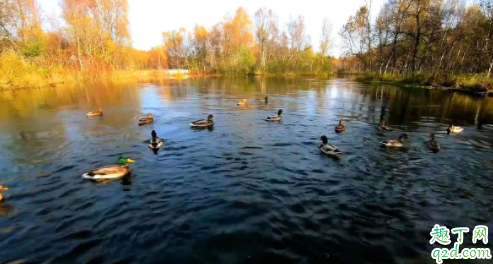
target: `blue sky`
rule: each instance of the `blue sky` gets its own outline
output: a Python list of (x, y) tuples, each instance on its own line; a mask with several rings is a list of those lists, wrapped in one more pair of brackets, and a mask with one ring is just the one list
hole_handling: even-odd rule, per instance
[[(331, 53), (338, 56), (341, 50), (338, 33), (342, 26), (347, 20), (349, 16), (354, 14), (359, 6), (364, 5), (365, 0), (313, 0), (295, 1), (291, 0), (285, 1), (250, 0), (246, 1), (228, 0), (192, 0), (184, 1), (176, 0), (172, 1), (158, 0), (129, 0), (129, 16), (131, 33), (134, 47), (138, 49), (147, 50), (161, 43), (161, 32), (185, 27), (187, 30), (191, 29), (197, 24), (203, 25), (209, 28), (221, 20), (227, 14), (233, 14), (238, 7), (244, 7), (252, 18), (256, 10), (263, 7), (271, 9), (278, 15), (280, 24), (284, 26), (291, 16), (296, 18), (299, 14), (305, 17), (308, 33), (311, 37), (312, 44), (317, 50), (323, 18), (328, 18), (333, 24), (333, 34), (336, 44)], [(52, 14), (60, 15), (60, 0), (37, 0), (46, 16)], [(372, 13), (374, 18), (386, 0), (372, 0)]]

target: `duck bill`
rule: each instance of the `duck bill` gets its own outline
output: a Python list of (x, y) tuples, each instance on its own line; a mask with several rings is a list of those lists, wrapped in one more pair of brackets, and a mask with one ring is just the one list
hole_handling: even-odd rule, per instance
[(128, 158), (127, 157), (127, 162), (134, 163), (135, 161), (135, 160)]
[(8, 191), (8, 188), (6, 187), (0, 186), (0, 190), (4, 191)]

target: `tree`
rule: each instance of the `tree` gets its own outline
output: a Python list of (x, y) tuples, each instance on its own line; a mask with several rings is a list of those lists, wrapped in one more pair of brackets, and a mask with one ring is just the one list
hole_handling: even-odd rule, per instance
[(182, 28), (178, 30), (178, 31), (174, 30), (170, 32), (163, 32), (163, 48), (165, 53), (168, 60), (169, 68), (174, 69), (180, 69), (184, 68), (185, 64), (186, 56), (186, 51), (184, 43), (184, 36), (186, 33), (186, 29)]
[(70, 43), (75, 46), (79, 63), (81, 69), (83, 69), (83, 56), (89, 57), (91, 62), (95, 62), (96, 58), (101, 58), (105, 63), (113, 65), (117, 68), (121, 67), (126, 59), (125, 51), (130, 45), (131, 41), (128, 28), (128, 5), (127, 0), (63, 0), (62, 5), (63, 16), (68, 25), (67, 29)]
[(253, 25), (251, 20), (246, 11), (241, 7), (237, 9), (234, 17), (226, 19), (222, 24), (222, 46), (223, 56), (221, 60), (221, 71), (230, 74), (248, 73), (254, 65), (255, 61), (252, 50), (254, 48)]
[(333, 40), (332, 39), (332, 31), (333, 27), (331, 23), (327, 17), (323, 21), (322, 27), (322, 31), (320, 39), (320, 49), (321, 53), (323, 56), (327, 56), (329, 51), (332, 47)]
[(278, 34), (278, 18), (271, 10), (267, 10), (264, 8), (258, 10), (255, 14), (255, 37), (260, 49), (260, 69), (265, 70), (269, 49), (273, 48), (273, 44)]
[(370, 70), (372, 67), (372, 56), (373, 58), (372, 49), (373, 42), (372, 35), (372, 30), (370, 17), (370, 13), (371, 1), (370, 4), (366, 4), (366, 5), (359, 8), (355, 15), (350, 17), (348, 21), (343, 27), (339, 34), (343, 40), (346, 47), (347, 52), (353, 56), (356, 56), (364, 66), (365, 70)]

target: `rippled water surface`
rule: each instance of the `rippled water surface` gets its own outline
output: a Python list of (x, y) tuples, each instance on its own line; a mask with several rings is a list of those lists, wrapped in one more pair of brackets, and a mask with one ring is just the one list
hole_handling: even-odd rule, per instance
[[(32, 263), (391, 263), (432, 263), (429, 231), (437, 223), (450, 227), (484, 225), (493, 226), (493, 98), (476, 97), (455, 93), (356, 83), (348, 79), (286, 78), (211, 78), (174, 80), (146, 84), (70, 87), (0, 92), (0, 183), (10, 188), (4, 194), (6, 201), (0, 205), (0, 263), (16, 261)], [(93, 168), (114, 164), (122, 154), (133, 158), (132, 175), (121, 180), (105, 183), (94, 183), (81, 178), (81, 174)], [(397, 138), (402, 130), (411, 136), (405, 150), (387, 150), (379, 148), (379, 142), (388, 138)], [(323, 134), (345, 154), (338, 160), (321, 155), (318, 149)], [(213, 130), (191, 130), (188, 123), (213, 113), (216, 122)], [(148, 148), (147, 141), (153, 128), (166, 143), (156, 155)], [(427, 150), (425, 142), (434, 130), (442, 149), (437, 155)], [(377, 132), (376, 127), (382, 114), (396, 132), (384, 134)], [(443, 133), (449, 123), (464, 126), (463, 134), (449, 136)], [(264, 122), (263, 118), (276, 113), (282, 107), (285, 117), (281, 123)], [(155, 116), (155, 124), (138, 127), (137, 120), (149, 112)], [(347, 131), (336, 135), (333, 128), (341, 118), (346, 119)], [(104, 117), (86, 118), (85, 113), (103, 106)], [(247, 106), (236, 106), (238, 99), (248, 99)], [(471, 241), (471, 233), (464, 240)]]

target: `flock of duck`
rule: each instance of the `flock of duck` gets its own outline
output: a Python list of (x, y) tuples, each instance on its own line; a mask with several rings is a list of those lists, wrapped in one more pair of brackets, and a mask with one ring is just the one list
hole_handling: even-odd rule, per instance
[[(121, 156), (118, 160), (118, 165), (111, 165), (88, 171), (82, 175), (83, 178), (98, 181), (106, 181), (121, 178), (130, 173), (130, 168), (128, 163), (136, 162), (130, 158)], [(322, 142), (319, 148), (322, 153), (332, 157), (339, 157), (343, 154), (336, 145), (329, 144), (327, 136), (324, 135), (320, 138)], [(386, 140), (380, 143), (381, 147), (388, 148), (404, 148), (404, 140), (409, 138), (406, 133), (402, 133), (398, 139)], [(197, 129), (210, 128), (214, 126), (214, 117), (210, 114), (207, 118), (191, 122), (190, 126)], [(163, 146), (164, 142), (158, 137), (156, 132), (152, 130), (150, 140), (148, 146), (152, 150), (156, 151)], [(441, 148), (435, 137), (435, 133), (430, 133), (430, 139), (426, 142), (429, 149), (434, 152), (438, 152)], [(277, 122), (282, 120), (283, 109), (279, 109), (276, 115), (267, 117), (264, 121)], [(139, 119), (138, 124), (145, 125), (154, 123), (153, 115), (149, 113), (143, 118)], [(395, 131), (386, 125), (382, 117), (377, 130), (384, 132), (390, 132)], [(335, 133), (341, 133), (347, 130), (343, 119), (339, 119), (339, 124), (335, 126)], [(447, 134), (459, 133), (463, 131), (463, 128), (451, 124), (447, 130)], [(86, 113), (86, 117), (94, 117), (104, 115), (101, 106), (98, 110)], [(247, 100), (243, 99), (238, 101), (237, 105), (242, 106), (247, 105)], [(0, 191), (6, 191), (9, 189), (0, 185)], [(0, 192), (0, 202), (4, 200)], [(268, 101), (268, 97), (264, 98), (266, 104)]]

